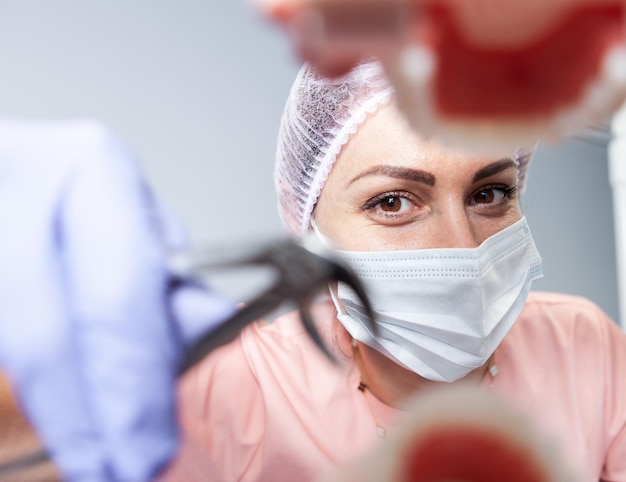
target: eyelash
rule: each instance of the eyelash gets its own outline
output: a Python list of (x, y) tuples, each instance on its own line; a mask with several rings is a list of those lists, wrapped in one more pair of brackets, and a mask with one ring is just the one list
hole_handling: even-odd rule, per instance
[[(416, 198), (408, 193), (399, 191), (389, 191), (374, 197), (370, 199), (362, 205), (361, 210), (369, 210), (374, 208), (384, 201), (391, 198), (402, 198), (413, 202)], [(491, 190), (499, 191), (509, 200), (513, 198), (517, 193), (520, 188), (516, 185), (510, 187), (502, 184), (493, 184), (484, 186), (483, 186), (475, 191), (470, 197), (475, 196), (482, 191)]]
[(506, 185), (500, 184), (493, 184), (491, 185), (487, 185), (480, 188), (475, 191), (470, 197), (470, 198), (475, 196), (479, 193), (483, 191), (492, 190), (500, 191), (506, 198), (508, 200), (512, 199), (515, 196), (519, 189), (520, 188), (516, 185), (510, 187)]
[(414, 202), (414, 197), (405, 192), (395, 191), (390, 192), (386, 192), (368, 200), (361, 208), (363, 210), (369, 210), (375, 208), (382, 202), (388, 199), (395, 198), (401, 198), (409, 200)]

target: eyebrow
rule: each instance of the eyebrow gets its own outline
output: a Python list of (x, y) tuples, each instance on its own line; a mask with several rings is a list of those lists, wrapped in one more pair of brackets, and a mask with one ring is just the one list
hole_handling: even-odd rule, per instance
[(511, 167), (516, 168), (516, 164), (511, 158), (505, 158), (500, 160), (486, 166), (482, 168), (474, 174), (473, 183), (496, 174)]
[[(422, 170), (400, 167), (384, 165), (378, 165), (358, 175), (349, 181), (348, 186), (364, 177), (381, 175), (399, 179), (405, 179), (431, 186), (435, 186), (436, 178), (432, 173)], [(494, 175), (502, 171), (516, 166), (515, 162), (509, 158), (504, 158), (482, 168), (476, 172), (472, 182), (474, 183)]]
[(399, 179), (407, 179), (413, 181), (422, 183), (431, 186), (435, 186), (435, 176), (432, 174), (426, 171), (394, 166), (380, 165), (381, 166), (376, 166), (358, 175), (349, 181), (348, 185), (349, 185), (364, 177), (382, 175)]

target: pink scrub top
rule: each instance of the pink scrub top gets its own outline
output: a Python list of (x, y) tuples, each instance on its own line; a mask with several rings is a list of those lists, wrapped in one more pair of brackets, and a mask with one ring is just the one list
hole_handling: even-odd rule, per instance
[[(377, 438), (377, 426), (391, 423), (400, 413), (385, 405), (370, 394), (357, 390), (360, 374), (351, 360), (349, 341), (335, 319), (336, 312), (331, 302), (324, 302), (315, 307), (315, 315), (322, 337), (336, 349), (339, 365), (331, 364), (312, 343), (295, 313), (288, 314), (271, 323), (256, 323), (245, 329), (237, 339), (215, 351), (185, 377), (180, 386), (180, 417), (183, 430), (183, 440), (179, 455), (162, 477), (164, 481), (209, 481), (214, 482), (259, 481), (277, 482), (318, 481), (339, 464), (384, 441)], [(597, 306), (582, 298), (546, 293), (531, 293), (522, 314), (494, 354), (498, 375), (483, 381), (483, 387), (498, 392), (534, 420), (538, 428), (556, 440), (582, 482), (591, 481), (626, 482), (626, 335)]]

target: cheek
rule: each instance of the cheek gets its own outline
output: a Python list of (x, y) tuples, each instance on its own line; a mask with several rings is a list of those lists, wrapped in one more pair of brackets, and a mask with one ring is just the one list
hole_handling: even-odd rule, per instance
[(405, 226), (391, 228), (378, 226), (372, 228), (367, 236), (362, 236), (360, 242), (368, 246), (362, 250), (373, 251), (388, 251), (411, 250), (424, 249), (430, 247), (433, 243), (433, 238), (430, 232), (431, 226), (427, 223), (422, 223), (418, 225), (412, 224)]
[(522, 215), (520, 210), (517, 208), (509, 210), (504, 216), (493, 218), (476, 217), (472, 222), (475, 236), (479, 244), (485, 240), (518, 221), (521, 219)]
[(344, 205), (339, 197), (335, 196), (333, 191), (329, 190), (322, 193), (314, 210), (313, 215), (317, 227), (322, 234), (328, 237), (339, 247), (343, 247), (350, 238), (350, 234), (353, 230), (353, 220), (348, 207)]

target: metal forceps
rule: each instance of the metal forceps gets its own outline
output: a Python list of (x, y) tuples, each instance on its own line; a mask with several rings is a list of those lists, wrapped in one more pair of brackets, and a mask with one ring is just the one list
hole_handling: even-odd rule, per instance
[[(332, 360), (334, 359), (316, 329), (310, 311), (316, 296), (332, 282), (344, 282), (362, 299), (364, 310), (369, 319), (369, 328), (373, 334), (378, 334), (371, 306), (362, 283), (347, 264), (334, 251), (312, 238), (305, 238), (301, 241), (283, 240), (270, 243), (250, 254), (243, 256), (233, 256), (232, 251), (221, 256), (213, 251), (191, 251), (174, 260), (172, 269), (179, 276), (187, 276), (223, 269), (252, 266), (268, 266), (274, 268), (277, 274), (276, 281), (271, 286), (226, 320), (216, 328), (204, 334), (186, 350), (178, 372), (179, 376), (183, 374), (213, 350), (236, 337), (247, 325), (271, 312), (287, 301), (294, 302), (299, 308), (303, 325), (317, 346)], [(49, 461), (48, 454), (43, 450), (0, 465), (0, 481), (6, 476), (11, 476), (15, 473)]]
[(230, 261), (203, 262), (201, 254), (197, 260), (191, 259), (191, 271), (199, 271), (248, 266), (269, 266), (275, 269), (278, 275), (276, 282), (269, 288), (217, 328), (207, 333), (187, 350), (179, 373), (183, 373), (198, 362), (212, 350), (236, 337), (245, 326), (271, 312), (287, 301), (293, 302), (298, 306), (302, 322), (308, 333), (318, 347), (332, 360), (332, 356), (317, 332), (310, 310), (316, 295), (331, 282), (342, 282), (348, 285), (362, 301), (371, 332), (376, 334), (377, 330), (372, 309), (364, 288), (361, 282), (348, 265), (332, 250), (313, 238), (305, 238), (301, 241), (287, 239), (270, 243), (254, 254)]

